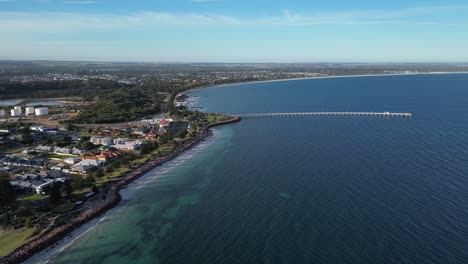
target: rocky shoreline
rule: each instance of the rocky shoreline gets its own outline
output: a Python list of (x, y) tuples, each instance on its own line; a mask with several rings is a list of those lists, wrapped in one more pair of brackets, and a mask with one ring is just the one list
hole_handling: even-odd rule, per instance
[(193, 147), (205, 139), (209, 134), (209, 128), (238, 122), (242, 119), (239, 117), (233, 117), (232, 119), (213, 123), (208, 125), (202, 129), (194, 140), (183, 144), (179, 146), (169, 154), (163, 157), (152, 160), (148, 162), (136, 170), (130, 173), (114, 184), (110, 189), (108, 193), (107, 198), (101, 205), (87, 210), (70, 222), (56, 228), (52, 231), (36, 239), (32, 240), (0, 259), (0, 264), (13, 264), (20, 263), (24, 261), (43, 250), (55, 244), (65, 238), (68, 234), (111, 209), (118, 205), (122, 199), (119, 191), (127, 185), (156, 167), (164, 163), (173, 159), (182, 153)]

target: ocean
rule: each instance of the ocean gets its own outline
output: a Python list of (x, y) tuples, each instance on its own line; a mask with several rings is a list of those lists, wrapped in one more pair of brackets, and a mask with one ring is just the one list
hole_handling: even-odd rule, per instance
[(317, 79), (239, 84), (208, 88), (190, 93), (196, 105), (205, 111), (238, 114), (255, 113), (327, 111), (412, 112), (413, 118), (355, 117), (286, 117), (246, 119), (238, 123), (214, 129), (214, 136), (177, 159), (154, 171), (124, 190), (124, 202), (67, 247), (57, 247), (49, 263), (200, 263), (451, 263), (468, 263), (468, 75), (464, 74), (419, 75)]

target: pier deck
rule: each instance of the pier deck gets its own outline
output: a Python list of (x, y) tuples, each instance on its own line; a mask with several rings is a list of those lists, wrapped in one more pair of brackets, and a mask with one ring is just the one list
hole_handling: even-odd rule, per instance
[(365, 116), (388, 117), (412, 117), (412, 113), (405, 113), (383, 112), (293, 112), (289, 113), (266, 113), (244, 114), (238, 115), (239, 117), (244, 118), (255, 118), (276, 117), (296, 117), (319, 116)]

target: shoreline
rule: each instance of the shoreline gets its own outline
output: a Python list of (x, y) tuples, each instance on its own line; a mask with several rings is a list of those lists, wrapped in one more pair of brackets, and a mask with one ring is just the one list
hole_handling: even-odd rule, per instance
[(151, 160), (144, 164), (139, 168), (125, 176), (117, 182), (112, 185), (107, 195), (107, 199), (97, 206), (84, 211), (78, 216), (68, 223), (57, 227), (53, 230), (38, 238), (32, 240), (0, 259), (0, 264), (12, 264), (21, 263), (26, 261), (37, 254), (47, 249), (58, 245), (71, 234), (95, 220), (99, 220), (100, 217), (105, 216), (123, 200), (120, 191), (131, 183), (150, 172), (157, 167), (162, 165), (176, 158), (187, 151), (191, 149), (203, 141), (206, 137), (210, 136), (209, 130), (214, 127), (239, 122), (242, 118), (235, 116), (230, 119), (209, 124), (201, 129), (194, 140), (183, 143), (175, 148), (172, 152), (163, 157), (158, 158)]
[[(153, 182), (157, 180), (165, 171), (164, 170), (166, 165), (171, 167), (170, 169), (175, 168), (170, 164), (179, 160), (177, 159), (185, 158), (184, 155), (191, 155), (190, 151), (196, 151), (195, 153), (206, 148), (204, 141), (183, 153), (172, 160), (165, 163), (161, 166), (156, 167), (129, 184), (126, 188), (120, 190), (120, 194), (122, 197), (122, 201), (115, 207), (106, 212), (102, 215), (96, 218), (91, 220), (70, 233), (60, 241), (57, 241), (55, 245), (49, 247), (27, 259), (23, 264), (47, 264), (61, 254), (65, 250), (73, 245), (74, 243), (94, 229), (103, 222), (105, 222), (112, 214), (116, 213), (130, 200), (136, 195), (140, 188), (144, 187), (146, 183)], [(210, 145), (215, 141), (207, 143)], [(184, 163), (184, 160), (180, 161)]]
[(438, 75), (461, 74), (468, 74), (468, 71), (464, 71), (460, 72), (435, 72), (401, 73), (391, 73), (387, 74), (383, 73), (371, 74), (342, 75), (334, 75), (315, 77), (288, 78), (280, 79), (265, 80), (251, 81), (244, 81), (220, 84), (205, 85), (178, 93), (177, 96), (183, 95), (192, 92), (210, 88), (219, 88), (227, 86), (234, 86), (247, 84), (264, 83), (276, 82), (305, 80), (322, 79), (348, 78), (369, 77), (374, 77), (397, 76), (403, 76), (426, 75)]

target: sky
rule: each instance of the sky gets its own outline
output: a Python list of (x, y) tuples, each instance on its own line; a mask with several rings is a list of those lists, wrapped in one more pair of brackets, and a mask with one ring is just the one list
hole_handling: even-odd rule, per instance
[(0, 0), (0, 60), (74, 60), (97, 61), (178, 62), (284, 62), (290, 63), (339, 62), (468, 62), (468, 0), (358, 0), (129, 0)]

